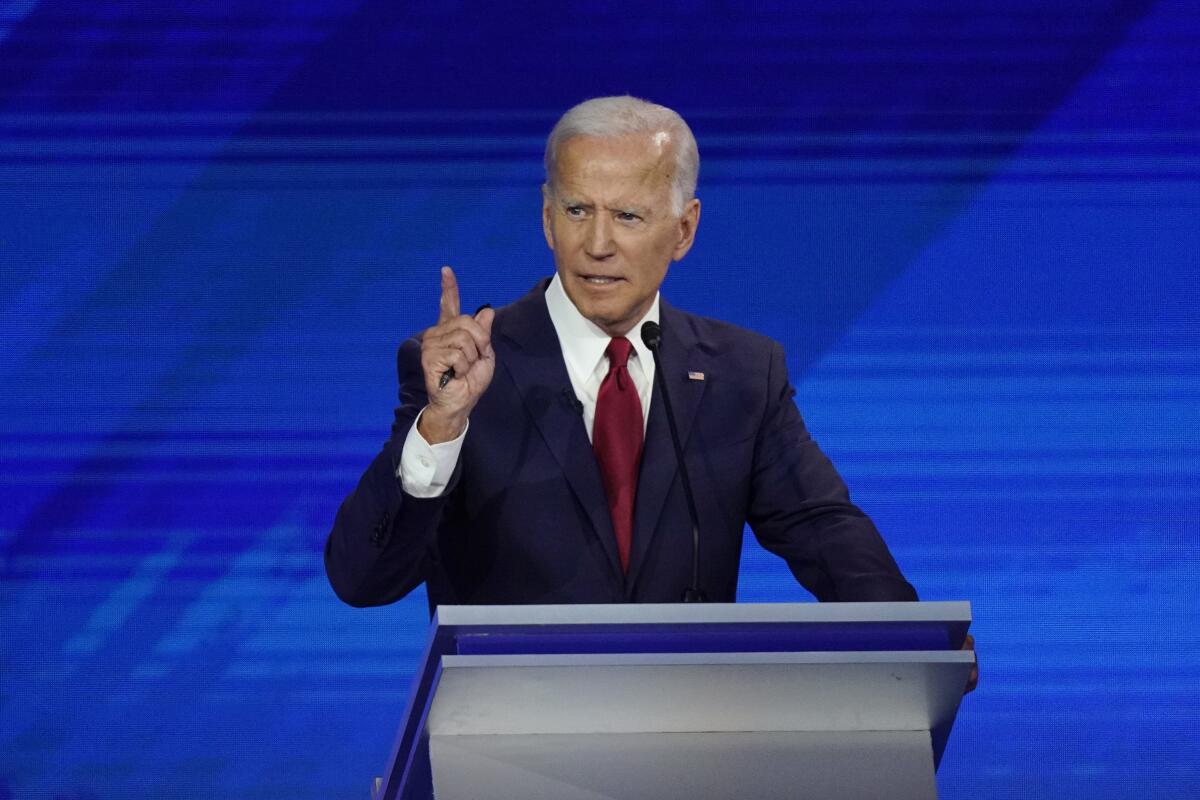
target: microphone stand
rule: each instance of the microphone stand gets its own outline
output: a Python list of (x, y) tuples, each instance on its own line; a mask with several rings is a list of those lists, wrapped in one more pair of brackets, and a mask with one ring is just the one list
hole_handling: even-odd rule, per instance
[(692, 584), (685, 590), (681, 599), (685, 602), (706, 602), (706, 594), (699, 588), (698, 572), (699, 538), (699, 528), (698, 515), (691, 484), (684, 457), (681, 443), (665, 377), (660, 358), (659, 349), (661, 342), (661, 327), (656, 323), (648, 320), (641, 328), (642, 340), (651, 351), (655, 362), (655, 381), (662, 394), (670, 432), (680, 474), (692, 527), (693, 556), (692, 561)]

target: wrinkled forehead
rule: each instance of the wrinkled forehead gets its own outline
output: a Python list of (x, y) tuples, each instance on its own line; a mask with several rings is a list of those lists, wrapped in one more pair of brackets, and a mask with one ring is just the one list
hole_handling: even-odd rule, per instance
[(574, 185), (597, 182), (617, 183), (654, 189), (661, 184), (669, 187), (674, 175), (674, 141), (671, 133), (665, 129), (610, 137), (579, 135), (564, 140), (555, 154), (554, 182), (557, 188), (566, 189)]

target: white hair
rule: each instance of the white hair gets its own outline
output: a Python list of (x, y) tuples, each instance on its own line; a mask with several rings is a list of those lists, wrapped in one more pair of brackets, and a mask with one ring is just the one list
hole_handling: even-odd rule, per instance
[(543, 190), (550, 193), (553, 187), (558, 149), (568, 140), (577, 136), (612, 138), (633, 134), (667, 132), (673, 144), (674, 168), (671, 178), (671, 205), (673, 214), (680, 215), (686, 203), (694, 197), (699, 171), (699, 155), (695, 139), (688, 125), (678, 113), (669, 108), (630, 96), (626, 95), (592, 98), (572, 107), (558, 120), (547, 140), (544, 158), (546, 181)]

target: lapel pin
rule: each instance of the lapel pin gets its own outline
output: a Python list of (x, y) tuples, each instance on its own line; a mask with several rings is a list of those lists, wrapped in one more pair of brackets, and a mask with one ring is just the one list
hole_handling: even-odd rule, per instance
[(702, 372), (693, 371), (689, 371), (687, 374), (689, 380), (696, 381), (705, 381), (705, 374)]

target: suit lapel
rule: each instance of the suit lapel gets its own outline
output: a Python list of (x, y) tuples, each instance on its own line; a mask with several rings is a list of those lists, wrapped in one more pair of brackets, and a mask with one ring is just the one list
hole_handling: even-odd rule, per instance
[[(656, 379), (647, 427), (636, 499), (630, 569), (626, 587), (627, 599), (631, 594), (664, 512), (664, 502), (678, 470), (667, 417)], [(685, 454), (692, 425), (706, 386), (705, 380), (693, 380), (688, 373), (708, 374), (708, 357), (686, 315), (661, 300), (660, 312), (663, 340), (660, 350), (662, 377), (667, 384)], [(671, 516), (691, 530), (685, 502)]]
[(532, 292), (513, 305), (503, 319), (498, 319), (494, 345), (497, 350), (497, 363), (509, 373), (523, 401), (526, 410), (563, 472), (569, 485), (587, 514), (612, 568), (618, 576), (622, 574), (607, 502), (600, 474), (580, 411), (577, 406), (557, 336), (545, 305), (544, 292), (549, 279), (540, 282)]

